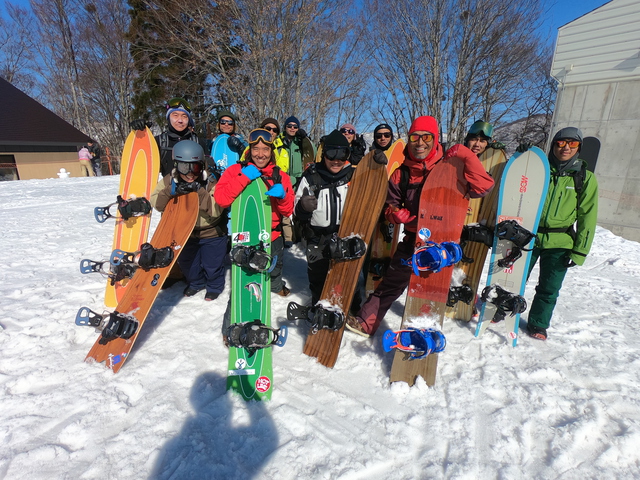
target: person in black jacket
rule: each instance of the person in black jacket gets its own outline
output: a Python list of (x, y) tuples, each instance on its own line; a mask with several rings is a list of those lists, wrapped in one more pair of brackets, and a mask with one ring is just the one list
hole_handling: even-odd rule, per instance
[(354, 126), (348, 123), (342, 125), (339, 130), (345, 137), (348, 140), (350, 149), (351, 149), (350, 162), (354, 166), (358, 164), (366, 153), (366, 143), (362, 135), (358, 135)]

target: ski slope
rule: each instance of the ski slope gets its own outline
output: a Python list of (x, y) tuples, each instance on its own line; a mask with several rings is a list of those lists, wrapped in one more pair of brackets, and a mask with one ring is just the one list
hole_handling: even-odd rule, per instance
[[(397, 301), (373, 340), (346, 333), (335, 369), (327, 369), (301, 353), (307, 329), (305, 325), (291, 325), (287, 346), (274, 350), (274, 389), (272, 402), (248, 404), (225, 391), (227, 357), (220, 331), (229, 288), (214, 302), (204, 302), (204, 293), (184, 299), (182, 282), (161, 293), (125, 367), (116, 375), (99, 365), (82, 362), (97, 336), (92, 328), (74, 326), (75, 313), (83, 305), (102, 312), (105, 279), (98, 275), (81, 275), (78, 268), (81, 258), (106, 259), (111, 247), (112, 223), (97, 224), (92, 208), (114, 202), (119, 177), (36, 180), (0, 183), (0, 322), (0, 479), (431, 479), (532, 479), (630, 479), (640, 477), (640, 340), (637, 325), (640, 299), (640, 246), (599, 228), (591, 255), (584, 266), (569, 270), (546, 344), (523, 336), (516, 349), (507, 346), (502, 325), (492, 326), (481, 339), (474, 338), (475, 323), (444, 322), (448, 345), (440, 360), (436, 387), (428, 389), (421, 379), (411, 389), (405, 384), (387, 384), (393, 356), (382, 351), (381, 331), (399, 327), (403, 305)], [(272, 295), (274, 324), (283, 324), (288, 301), (309, 301), (303, 252), (295, 246), (285, 254), (285, 278), (293, 293), (287, 299)], [(529, 284), (526, 297), (530, 303), (534, 285)]]

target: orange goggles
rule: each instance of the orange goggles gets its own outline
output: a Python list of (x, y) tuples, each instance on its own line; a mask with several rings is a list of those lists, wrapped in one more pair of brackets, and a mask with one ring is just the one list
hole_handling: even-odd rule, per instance
[(413, 133), (408, 136), (409, 141), (413, 143), (418, 142), (419, 139), (422, 139), (424, 143), (426, 143), (430, 142), (434, 139), (434, 135), (430, 133), (421, 134)]
[(563, 148), (568, 145), (571, 148), (578, 148), (580, 144), (580, 142), (576, 140), (558, 140), (554, 142), (558, 148)]

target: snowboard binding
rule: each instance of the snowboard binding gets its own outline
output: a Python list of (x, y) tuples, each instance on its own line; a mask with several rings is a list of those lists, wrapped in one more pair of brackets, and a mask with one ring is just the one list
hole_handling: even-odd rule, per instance
[(138, 252), (127, 252), (117, 249), (112, 252), (110, 260), (110, 264), (117, 267), (121, 265), (136, 265), (147, 271), (154, 268), (163, 268), (168, 266), (172, 263), (174, 256), (174, 252), (172, 246), (165, 247), (157, 249), (153, 247), (150, 243), (143, 243)]
[(367, 245), (359, 236), (355, 236), (344, 238), (340, 237), (335, 233), (329, 237), (323, 236), (318, 245), (313, 245), (308, 247), (307, 256), (308, 263), (314, 263), (323, 259), (332, 259), (336, 261), (344, 261), (357, 259), (363, 256), (366, 252)]
[(388, 330), (383, 334), (382, 342), (384, 351), (389, 352), (395, 349), (408, 353), (410, 359), (421, 359), (432, 353), (438, 353), (443, 351), (446, 345), (446, 339), (442, 332), (432, 328), (417, 328), (409, 327), (398, 331)]
[(241, 348), (245, 349), (251, 358), (258, 350), (274, 345), (282, 347), (286, 342), (288, 331), (286, 325), (277, 329), (264, 325), (258, 320), (248, 322), (231, 324), (228, 328), (226, 335), (227, 342), (230, 347)]
[(382, 221), (380, 224), (380, 230), (383, 237), (385, 243), (392, 243), (394, 235), (395, 225), (394, 223)]
[[(464, 250), (468, 242), (480, 242), (488, 247), (492, 247), (494, 239), (494, 231), (485, 225), (477, 224), (464, 225), (461, 237), (460, 247)], [(473, 263), (474, 259), (463, 254), (461, 261), (464, 263)]]
[(474, 293), (470, 286), (465, 284), (460, 286), (454, 286), (450, 288), (446, 305), (448, 307), (454, 307), (459, 300), (466, 304), (470, 305), (474, 297)]
[(537, 235), (529, 231), (523, 227), (515, 220), (506, 220), (496, 225), (496, 235), (499, 240), (507, 240), (513, 243), (513, 247), (508, 255), (497, 262), (500, 268), (510, 268), (522, 255), (522, 251), (530, 251), (531, 249), (526, 248), (535, 237)]
[(117, 338), (129, 339), (135, 334), (139, 326), (139, 322), (134, 316), (125, 314), (115, 311), (111, 313), (100, 314), (91, 310), (87, 307), (81, 307), (77, 313), (75, 323), (79, 326), (90, 326), (103, 331), (98, 344), (105, 345), (110, 341)]
[(504, 289), (498, 285), (494, 284), (483, 289), (481, 296), (481, 301), (491, 303), (496, 306), (496, 311), (492, 320), (490, 321), (493, 323), (497, 323), (505, 319), (507, 312), (512, 316), (522, 313), (527, 309), (527, 305), (526, 300), (522, 296), (514, 294)]
[[(109, 278), (112, 286), (117, 282), (127, 278), (131, 279), (139, 265), (122, 263), (116, 266), (111, 265), (106, 261), (94, 261), (87, 259), (83, 259), (80, 263), (80, 271), (84, 274), (96, 272)], [(106, 264), (110, 265), (109, 269), (105, 268)]]
[(402, 264), (411, 266), (415, 275), (420, 275), (420, 272), (427, 271), (437, 273), (443, 268), (451, 266), (460, 261), (462, 257), (462, 249), (456, 242), (444, 242), (440, 244), (428, 241), (424, 244), (416, 249), (411, 259), (407, 260), (402, 260)]
[(94, 216), (99, 223), (104, 223), (107, 219), (115, 216), (115, 214), (110, 211), (111, 207), (117, 205), (117, 208), (123, 220), (127, 220), (132, 217), (146, 215), (150, 213), (152, 209), (149, 200), (144, 197), (136, 198), (132, 198), (129, 200), (124, 200), (119, 194), (117, 197), (117, 201), (104, 207), (96, 207), (94, 210)]
[(231, 260), (234, 265), (241, 267), (253, 273), (269, 273), (275, 268), (277, 260), (277, 256), (273, 257), (266, 253), (265, 247), (263, 242), (260, 242), (259, 246), (249, 246), (238, 244), (232, 247), (230, 254)]
[(345, 320), (345, 316), (343, 312), (331, 310), (325, 308), (319, 305), (311, 306), (303, 306), (291, 301), (287, 307), (287, 319), (290, 321), (305, 320), (312, 330), (312, 334), (316, 334), (321, 329), (327, 329), (333, 331), (339, 330), (344, 324)]

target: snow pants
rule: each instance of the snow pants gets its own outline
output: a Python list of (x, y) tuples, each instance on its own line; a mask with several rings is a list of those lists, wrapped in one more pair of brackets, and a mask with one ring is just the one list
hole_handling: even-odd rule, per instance
[(227, 235), (220, 236), (222, 237), (204, 238), (203, 239), (190, 237), (179, 256), (177, 261), (189, 287), (198, 290), (206, 288), (206, 292), (217, 293), (222, 293), (225, 282), (225, 270), (224, 261), (227, 251)]
[(283, 261), (284, 251), (284, 240), (281, 234), (281, 236), (271, 242), (271, 257), (277, 256), (276, 264), (275, 268), (271, 272), (271, 292), (276, 293), (280, 292), (283, 288), (285, 284), (282, 278)]
[(534, 248), (529, 268), (528, 276), (539, 259), (540, 263), (540, 273), (535, 295), (530, 307), (528, 317), (528, 323), (533, 326), (546, 329), (549, 328), (550, 322), (568, 267), (565, 266), (565, 259), (570, 250), (564, 249), (546, 249)]
[(400, 242), (381, 283), (366, 301), (355, 318), (361, 323), (364, 330), (371, 335), (375, 334), (382, 320), (393, 303), (404, 291), (408, 286), (412, 272), (411, 267), (402, 264), (401, 260), (407, 260), (413, 255), (415, 248), (415, 233), (409, 232), (405, 232), (404, 239)]
[(83, 159), (79, 159), (81, 174), (85, 176), (94, 177), (95, 175), (93, 168), (89, 160)]

